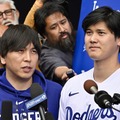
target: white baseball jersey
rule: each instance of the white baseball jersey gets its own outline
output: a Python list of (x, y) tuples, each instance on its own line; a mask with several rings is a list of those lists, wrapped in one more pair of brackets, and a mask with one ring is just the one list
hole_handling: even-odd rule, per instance
[[(94, 100), (94, 94), (90, 94), (85, 91), (84, 86), (84, 82), (87, 80), (93, 80), (94, 82), (93, 74), (93, 70), (95, 69), (91, 69), (91, 70), (76, 76), (70, 79), (65, 85), (61, 93), (60, 103), (59, 116), (58, 120), (120, 120), (120, 112), (110, 108), (106, 108), (104, 109), (99, 107), (99, 106)], [(98, 91), (103, 90), (107, 92), (112, 98), (115, 92), (120, 94), (120, 69), (118, 69), (110, 76), (104, 81), (102, 83), (98, 83), (96, 82), (98, 86)], [(120, 110), (120, 105), (118, 104), (114, 104), (113, 107), (119, 110)]]

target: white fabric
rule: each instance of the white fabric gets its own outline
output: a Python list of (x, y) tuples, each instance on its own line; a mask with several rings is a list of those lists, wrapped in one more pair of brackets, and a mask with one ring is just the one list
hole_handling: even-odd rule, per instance
[[(58, 120), (120, 120), (120, 112), (117, 111), (112, 109), (104, 109), (100, 108), (96, 103), (95, 104), (94, 97), (96, 95), (87, 93), (84, 89), (84, 82), (87, 80), (94, 80), (93, 77), (93, 69), (92, 69), (87, 72), (83, 73), (72, 78), (65, 84), (61, 93), (60, 103), (59, 116)], [(98, 87), (98, 91), (103, 90), (107, 92), (113, 97), (114, 92), (115, 93), (119, 93), (120, 95), (120, 69), (118, 69), (108, 78), (103, 82), (101, 83), (97, 83)], [(114, 105), (112, 106), (119, 110), (120, 110), (120, 106), (119, 104), (118, 105)], [(70, 92), (71, 94), (75, 93), (74, 95), (70, 96), (69, 97)]]

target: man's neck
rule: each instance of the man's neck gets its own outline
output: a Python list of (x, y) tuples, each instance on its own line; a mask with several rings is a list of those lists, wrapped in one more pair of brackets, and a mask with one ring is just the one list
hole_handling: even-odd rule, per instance
[(120, 64), (118, 62), (114, 63), (109, 63), (109, 62), (105, 64), (100, 63), (102, 64), (100, 65), (96, 64), (98, 65), (95, 64), (93, 76), (96, 81), (99, 82), (103, 82), (105, 80), (111, 75), (118, 69), (120, 68)]

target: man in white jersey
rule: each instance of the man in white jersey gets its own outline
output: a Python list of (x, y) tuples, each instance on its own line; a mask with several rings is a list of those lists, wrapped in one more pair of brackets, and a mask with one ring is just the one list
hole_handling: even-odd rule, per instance
[(86, 72), (79, 75), (77, 75), (69, 80), (65, 85), (61, 93), (59, 116), (58, 120), (120, 120), (120, 112), (118, 112), (118, 110), (120, 111), (120, 105), (118, 104), (114, 104), (112, 105), (115, 109), (104, 107), (106, 108), (101, 108), (94, 100), (94, 94), (92, 95), (86, 92), (84, 88), (84, 82), (88, 80), (92, 80), (96, 83), (98, 87), (98, 91), (104, 90), (105, 91), (113, 98), (114, 93), (120, 93), (120, 66), (118, 58), (120, 43), (120, 13), (108, 7), (103, 6), (93, 11), (87, 15), (83, 21), (82, 26), (85, 33), (85, 46), (87, 51), (90, 58), (94, 60), (94, 68)]

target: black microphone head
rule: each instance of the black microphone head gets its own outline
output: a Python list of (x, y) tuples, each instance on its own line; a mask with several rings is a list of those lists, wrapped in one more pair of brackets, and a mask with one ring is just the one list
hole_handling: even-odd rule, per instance
[(4, 120), (12, 120), (12, 101), (2, 101), (2, 105), (1, 114), (1, 119)]
[[(31, 98), (33, 99), (44, 93), (44, 92), (41, 87), (38, 83), (33, 83), (30, 88)], [(44, 101), (39, 104), (43, 107), (44, 107), (44, 108), (47, 112), (47, 100)], [(39, 110), (38, 109), (39, 105), (36, 106), (31, 109)]]
[(98, 107), (105, 108), (110, 108), (112, 105), (113, 100), (111, 96), (105, 91), (101, 91), (103, 90), (99, 91), (95, 94), (94, 98), (95, 102), (100, 106)]
[[(90, 94), (94, 94), (96, 92), (97, 92), (98, 88), (97, 84), (92, 80), (86, 80), (84, 84), (84, 88), (86, 91), (87, 92)], [(92, 87), (93, 87), (93, 88), (92, 89)], [(94, 92), (94, 91), (95, 91), (95, 92)]]
[(30, 88), (31, 97), (32, 99), (44, 93), (44, 92), (41, 87), (38, 83), (33, 83)]
[(100, 106), (98, 107), (104, 108), (108, 108), (109, 107), (110, 108), (112, 106), (113, 100), (109, 94), (105, 91), (100, 90), (102, 91), (98, 91), (98, 87), (96, 83), (92, 80), (88, 80), (86, 81), (85, 81), (84, 85), (84, 89), (90, 94), (95, 94), (94, 98), (95, 102)]

